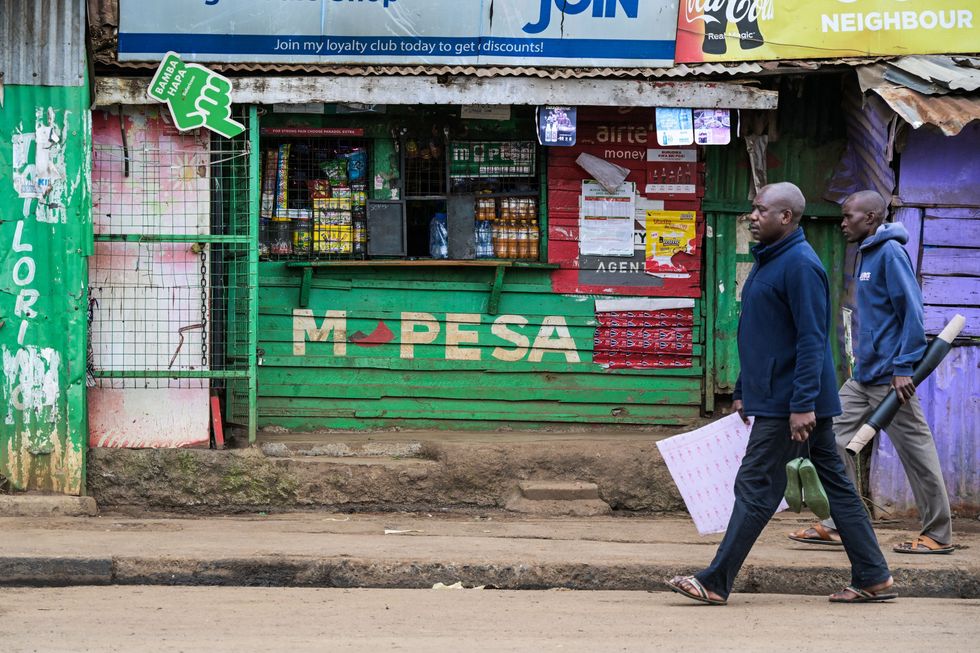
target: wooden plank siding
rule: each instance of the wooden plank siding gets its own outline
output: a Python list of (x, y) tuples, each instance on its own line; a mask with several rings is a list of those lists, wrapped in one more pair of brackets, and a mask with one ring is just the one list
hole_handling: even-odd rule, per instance
[(925, 214), (922, 237), (923, 247), (919, 272), (921, 280), (925, 314), (926, 330), (928, 334), (937, 334), (956, 313), (962, 314), (968, 319), (962, 336), (975, 337), (980, 335), (980, 210), (973, 208), (942, 208), (932, 207), (924, 210)]
[[(494, 268), (327, 268), (315, 270), (307, 310), (297, 319), (301, 273), (280, 263), (260, 263), (258, 407), (260, 427), (366, 429), (394, 427), (483, 429), (530, 428), (564, 424), (680, 424), (701, 414), (704, 343), (700, 302), (695, 302), (694, 365), (689, 368), (654, 370), (609, 370), (592, 362), (596, 296), (554, 294), (548, 270), (508, 270), (496, 315), (486, 312)], [(328, 311), (343, 312), (343, 333), (319, 331)], [(428, 340), (428, 331), (438, 332), (427, 342), (410, 343), (406, 340)]]

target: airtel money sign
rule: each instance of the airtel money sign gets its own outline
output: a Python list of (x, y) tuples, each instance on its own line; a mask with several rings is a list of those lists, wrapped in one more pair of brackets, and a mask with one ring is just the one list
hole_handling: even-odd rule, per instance
[(972, 52), (977, 50), (976, 0), (780, 0), (680, 0), (675, 62), (682, 63), (787, 59), (856, 57), (898, 54), (926, 54)]

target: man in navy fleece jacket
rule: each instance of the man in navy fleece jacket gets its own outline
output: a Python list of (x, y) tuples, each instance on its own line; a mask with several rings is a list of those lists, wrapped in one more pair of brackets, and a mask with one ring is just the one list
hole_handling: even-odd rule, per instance
[[(953, 552), (951, 511), (936, 446), (924, 416), (911, 378), (914, 365), (922, 358), (926, 347), (922, 298), (909, 257), (903, 247), (909, 238), (904, 225), (884, 222), (887, 212), (885, 199), (876, 191), (861, 191), (850, 196), (843, 205), (842, 230), (849, 243), (859, 243), (860, 265), (857, 271), (857, 314), (859, 325), (855, 350), (856, 365), (852, 376), (839, 391), (844, 413), (835, 420), (838, 450), (852, 481), (856, 478), (855, 462), (844, 448), (893, 387), (902, 405), (887, 431), (909, 479), (922, 524), (920, 535), (894, 547), (895, 552), (915, 554), (940, 554)], [(790, 539), (813, 544), (839, 544), (835, 520), (827, 520), (789, 535)]]
[(670, 589), (694, 600), (717, 605), (726, 603), (737, 574), (754, 543), (777, 509), (786, 489), (786, 462), (802, 454), (811, 458), (825, 490), (851, 564), (851, 586), (830, 596), (830, 601), (852, 603), (888, 600), (898, 596), (888, 590), (893, 582), (868, 517), (836, 451), (832, 417), (841, 413), (828, 335), (830, 320), (829, 286), (825, 270), (799, 225), (806, 202), (800, 190), (793, 184), (783, 183), (764, 186), (754, 200), (749, 229), (759, 244), (752, 249), (756, 262), (742, 290), (742, 311), (737, 334), (741, 372), (736, 385), (733, 406), (748, 424), (747, 416), (755, 417), (745, 454), (736, 477), (734, 507), (726, 533), (710, 566), (692, 577), (677, 576), (668, 581)]

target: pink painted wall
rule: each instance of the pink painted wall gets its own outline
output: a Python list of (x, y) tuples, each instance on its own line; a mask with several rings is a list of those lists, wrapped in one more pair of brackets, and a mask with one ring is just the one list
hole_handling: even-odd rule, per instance
[[(93, 320), (90, 327), (91, 357), (96, 370), (189, 370), (202, 368), (201, 321), (201, 262), (191, 243), (97, 242), (89, 264)], [(128, 107), (121, 116), (105, 111), (93, 111), (93, 220), (96, 234), (207, 234), (210, 226), (209, 138), (203, 132), (178, 133), (155, 107)], [(205, 445), (209, 442), (209, 389), (207, 380), (102, 380), (88, 390), (90, 446), (119, 447), (175, 447)]]

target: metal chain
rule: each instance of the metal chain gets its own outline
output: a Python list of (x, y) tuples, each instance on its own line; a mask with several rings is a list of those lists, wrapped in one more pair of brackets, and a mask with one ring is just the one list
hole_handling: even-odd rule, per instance
[(95, 357), (93, 343), (93, 338), (92, 325), (94, 321), (94, 312), (98, 302), (92, 295), (92, 287), (88, 286), (88, 293), (87, 324), (87, 343), (86, 366), (86, 387), (95, 387), (97, 384), (95, 377)]
[(207, 245), (202, 243), (200, 252), (201, 264), (201, 279), (200, 283), (201, 291), (201, 326), (202, 330), (201, 343), (201, 360), (202, 370), (206, 370), (209, 364), (207, 336), (208, 334), (207, 309), (208, 298), (207, 289), (208, 284), (207, 263)]

